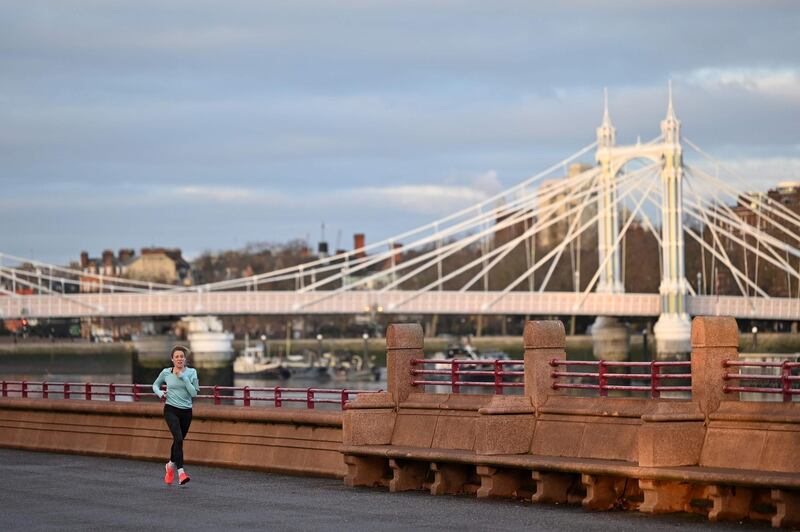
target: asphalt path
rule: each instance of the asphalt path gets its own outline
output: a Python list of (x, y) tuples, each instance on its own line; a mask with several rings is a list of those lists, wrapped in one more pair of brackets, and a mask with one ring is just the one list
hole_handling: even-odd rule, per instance
[(340, 480), (288, 476), (257, 472), (186, 465), (193, 480), (184, 486), (163, 484), (163, 463), (0, 449), (0, 530), (169, 530), (296, 530), (300, 531), (457, 530), (518, 531), (522, 530), (639, 531), (682, 529), (735, 530), (766, 530), (768, 523), (710, 523), (703, 517), (689, 514), (652, 516), (633, 512), (587, 512), (576, 506), (536, 504), (505, 500), (481, 500), (468, 496), (433, 496), (424, 492), (389, 493), (386, 489), (348, 488)]

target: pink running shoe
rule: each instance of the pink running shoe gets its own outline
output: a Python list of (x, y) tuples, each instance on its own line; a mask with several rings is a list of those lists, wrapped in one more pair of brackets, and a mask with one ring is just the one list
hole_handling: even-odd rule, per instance
[(166, 472), (164, 478), (164, 482), (169, 485), (173, 483), (175, 471), (173, 467), (171, 467), (168, 462), (165, 466)]
[(182, 471), (179, 475), (179, 482), (182, 486), (190, 481), (190, 479), (189, 475)]

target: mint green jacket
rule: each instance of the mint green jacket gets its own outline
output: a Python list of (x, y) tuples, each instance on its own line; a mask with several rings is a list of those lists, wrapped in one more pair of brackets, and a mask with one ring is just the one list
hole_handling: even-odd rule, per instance
[(168, 367), (163, 369), (153, 384), (153, 391), (159, 398), (163, 397), (164, 393), (161, 389), (162, 384), (166, 384), (167, 388), (166, 393), (166, 403), (175, 407), (183, 409), (188, 409), (192, 408), (192, 398), (198, 395), (200, 388), (197, 373), (195, 369), (186, 367), (178, 378), (172, 371), (172, 367)]

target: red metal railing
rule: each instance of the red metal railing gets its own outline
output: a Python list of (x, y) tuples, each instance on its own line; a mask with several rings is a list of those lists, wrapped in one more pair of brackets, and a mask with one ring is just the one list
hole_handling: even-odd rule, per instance
[[(265, 406), (281, 407), (286, 403), (304, 403), (307, 409), (314, 409), (316, 404), (335, 404), (341, 407), (351, 401), (354, 396), (360, 393), (376, 393), (382, 390), (364, 390), (313, 388), (200, 386), (200, 392), (194, 400), (211, 402), (216, 405), (231, 404), (249, 407), (262, 402)], [(136, 384), (13, 381), (2, 380), (0, 384), (0, 396), (4, 398), (9, 397), (36, 398), (50, 399), (54, 398), (135, 402), (143, 400), (153, 401), (157, 400), (151, 385)]]
[(129, 400), (137, 402), (148, 395), (153, 395), (151, 386), (138, 384), (102, 383), (90, 383), (34, 381), (10, 381), (2, 380), (0, 384), (0, 396), (7, 397), (18, 395), (23, 398), (40, 398), (49, 399), (54, 394), (64, 399), (72, 399), (95, 400), (101, 398), (111, 401), (117, 401), (121, 398), (132, 398)]
[(744, 374), (739, 371), (735, 373), (725, 372), (722, 378), (726, 381), (753, 381), (775, 385), (773, 386), (737, 386), (723, 385), (723, 393), (740, 392), (746, 392), (770, 394), (781, 394), (783, 402), (791, 402), (794, 395), (800, 395), (800, 388), (793, 388), (791, 384), (800, 382), (800, 375), (793, 374), (794, 370), (800, 369), (800, 362), (785, 361), (781, 362), (760, 362), (725, 360), (722, 365), (726, 368), (734, 367), (739, 368), (775, 368), (780, 371), (775, 374)]
[[(557, 369), (551, 373), (553, 389), (575, 389), (598, 390), (600, 396), (607, 397), (609, 391), (647, 392), (651, 398), (659, 398), (662, 392), (691, 392), (691, 385), (664, 385), (662, 381), (684, 379), (691, 379), (691, 363), (687, 361), (656, 361), (650, 362), (594, 361), (580, 361), (552, 359), (549, 364), (554, 368), (571, 366), (596, 367), (597, 372), (583, 371), (561, 371)], [(648, 385), (620, 384), (610, 384), (609, 381), (633, 381), (638, 380), (650, 381)], [(645, 372), (619, 373), (608, 370), (612, 368), (627, 368), (643, 370), (650, 370)], [(663, 373), (661, 368), (682, 368), (689, 369), (688, 373)], [(594, 382), (557, 382), (558, 378), (589, 380)]]
[[(461, 386), (472, 386), (486, 388), (493, 388), (495, 394), (503, 394), (506, 388), (523, 388), (525, 382), (521, 382), (524, 375), (524, 369), (515, 370), (505, 369), (509, 366), (524, 367), (523, 360), (470, 360), (448, 359), (412, 359), (411, 384), (415, 386), (441, 385), (450, 386), (453, 393), (460, 393)], [(462, 369), (466, 367), (488, 367), (492, 369)], [(425, 369), (424, 366), (434, 365), (434, 369)], [(422, 366), (423, 369), (418, 369), (414, 366)], [(417, 379), (420, 375), (423, 379)]]
[(355, 390), (345, 389), (285, 387), (252, 387), (200, 386), (200, 392), (195, 399), (210, 400), (216, 405), (227, 403), (240, 404), (246, 407), (252, 406), (256, 403), (262, 403), (266, 406), (282, 407), (286, 403), (304, 403), (307, 409), (314, 409), (316, 404), (335, 404), (341, 407), (350, 402), (352, 397), (360, 393), (377, 393), (383, 390)]

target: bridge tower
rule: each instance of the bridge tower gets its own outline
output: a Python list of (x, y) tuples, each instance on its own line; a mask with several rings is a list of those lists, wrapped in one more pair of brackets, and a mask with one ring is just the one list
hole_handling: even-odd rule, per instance
[(654, 328), (656, 339), (658, 356), (662, 357), (678, 353), (688, 353), (691, 349), (691, 326), (686, 307), (686, 298), (688, 290), (685, 274), (683, 217), (682, 200), (683, 187), (682, 150), (680, 142), (680, 125), (673, 108), (671, 83), (667, 116), (661, 123), (662, 143), (662, 166), (661, 170), (662, 212), (662, 277), (659, 290), (660, 296), (661, 314)]
[[(597, 199), (598, 220), (597, 224), (598, 234), (598, 264), (602, 265), (596, 291), (609, 294), (624, 293), (624, 285), (621, 279), (619, 247), (615, 245), (619, 230), (617, 202), (616, 176), (620, 167), (616, 167), (615, 130), (611, 123), (608, 106), (607, 91), (604, 91), (604, 109), (603, 122), (597, 129), (597, 144), (596, 161), (601, 169)], [(629, 344), (628, 330), (614, 318), (606, 316), (598, 316), (592, 327), (593, 353), (596, 358), (624, 360), (628, 358)]]
[(619, 231), (618, 210), (616, 206), (616, 172), (614, 168), (614, 158), (615, 130), (610, 121), (607, 96), (607, 91), (604, 96), (604, 115), (602, 124), (597, 129), (597, 137), (598, 147), (596, 155), (596, 161), (601, 168), (600, 181), (600, 190), (597, 197), (598, 219), (598, 242), (599, 264), (605, 263), (598, 280), (597, 292), (608, 293), (623, 293), (624, 289), (620, 273), (620, 254), (618, 248), (614, 245)]

